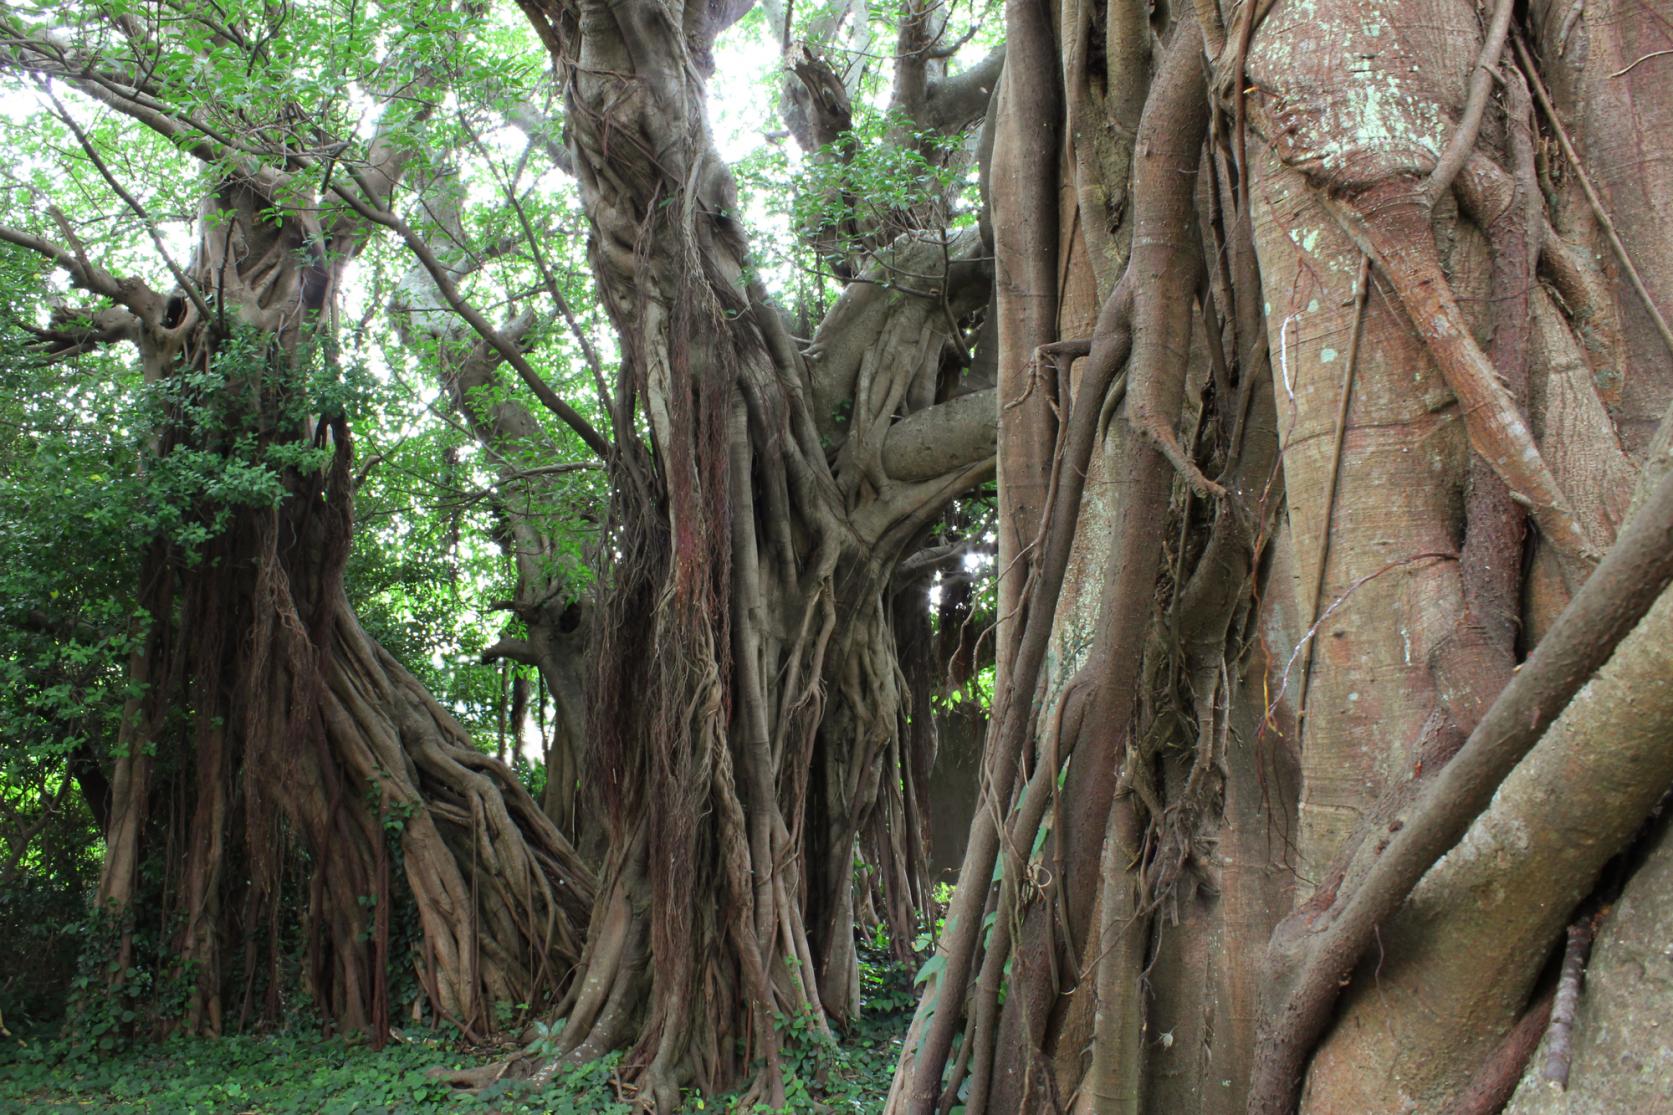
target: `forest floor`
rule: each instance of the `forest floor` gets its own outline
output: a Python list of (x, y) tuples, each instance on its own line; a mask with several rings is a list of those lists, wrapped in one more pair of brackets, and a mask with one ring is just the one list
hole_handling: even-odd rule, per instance
[[(615, 1080), (616, 1056), (566, 1071), (537, 1092), (518, 1082), (504, 1082), (476, 1094), (460, 1093), (432, 1075), (432, 1070), (469, 1067), (504, 1056), (509, 1048), (463, 1047), (451, 1034), (407, 1029), (377, 1052), (367, 1043), (295, 1031), (208, 1039), (180, 1038), (98, 1051), (57, 1036), (0, 1038), (0, 1111), (150, 1113), (157, 1115), (333, 1115), (355, 1113), (499, 1112), (556, 1115), (630, 1115), (633, 1099)], [(857, 1114), (881, 1111), (914, 1002), (910, 972), (874, 956), (862, 965), (865, 1012), (859, 1024), (835, 1043), (817, 1039), (804, 1019), (781, 1019), (789, 1104), (783, 1111)], [(690, 1095), (686, 1111), (738, 1112), (737, 1097)]]

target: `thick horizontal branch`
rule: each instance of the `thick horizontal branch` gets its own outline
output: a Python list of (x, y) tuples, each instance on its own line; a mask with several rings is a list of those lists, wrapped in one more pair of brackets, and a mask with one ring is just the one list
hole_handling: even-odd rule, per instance
[(892, 479), (911, 482), (924, 481), (959, 470), (993, 456), (996, 451), (999, 419), (996, 387), (959, 397), (910, 414), (889, 428), (883, 446), (882, 465)]
[(996, 546), (981, 535), (963, 538), (938, 546), (928, 547), (913, 554), (900, 563), (896, 570), (895, 579), (898, 583), (947, 567), (969, 556), (981, 554), (991, 557), (996, 553)]
[(539, 665), (538, 656), (533, 645), (525, 640), (512, 637), (504, 637), (482, 651), (479, 660), (485, 665), (504, 659), (535, 666)]
[(36, 338), (35, 345), (48, 361), (62, 361), (120, 341), (139, 341), (142, 323), (136, 315), (119, 306), (101, 308), (58, 306), (53, 309), (49, 326), (38, 327), (26, 322), (19, 322), (19, 326)]
[(1001, 46), (970, 68), (930, 84), (920, 124), (943, 134), (961, 130), (985, 114), (1004, 66), (1005, 48)]

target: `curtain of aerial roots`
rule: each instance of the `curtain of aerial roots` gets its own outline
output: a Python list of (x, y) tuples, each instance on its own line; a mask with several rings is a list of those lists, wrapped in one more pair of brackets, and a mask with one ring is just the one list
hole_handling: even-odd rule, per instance
[[(615, 400), (608, 582), (591, 641), (598, 660), (585, 768), (609, 814), (609, 848), (581, 977), (565, 1007), (564, 1056), (575, 1061), (628, 1046), (627, 1070), (644, 1102), (671, 1111), (683, 1084), (723, 1088), (751, 1078), (758, 1098), (783, 1103), (774, 1013), (846, 1023), (858, 1012), (853, 930), (853, 856), (861, 832), (886, 879), (909, 877), (906, 827), (885, 841), (876, 831), (908, 813), (902, 796), (904, 689), (887, 601), (893, 567), (949, 499), (991, 472), (992, 421), (981, 449), (893, 484), (882, 466), (893, 416), (931, 403), (952, 323), (943, 297), (874, 299), (847, 318), (871, 341), (847, 345), (846, 387), (816, 416), (813, 357), (803, 358), (746, 272), (732, 180), (714, 153), (702, 114), (710, 8), (694, 4), (682, 31), (663, 4), (632, 2), (578, 16), (560, 7), (524, 6), (558, 61), (577, 173), (593, 231), (594, 274), (622, 341), (623, 363)], [(630, 436), (643, 416), (655, 451)], [(973, 237), (951, 253), (961, 259), (979, 254)]]
[[(1437, 941), (1433, 923), (1474, 905), (1485, 883), (1435, 885), (1423, 917), (1398, 923), (1400, 964), (1376, 929), (1414, 884), (1376, 860), (1401, 830), (1459, 833), (1495, 785), (1476, 776), (1470, 813), (1423, 794), (1456, 751), (1477, 754), (1505, 732), (1482, 719), (1527, 653), (1612, 543), (1673, 378), (1653, 292), (1673, 290), (1667, 192), (1629, 169), (1668, 146), (1672, 108), (1626, 66), (1666, 45), (1665, 10), (1537, 5), (1507, 37), (1512, 12), (1444, 0), (1390, 7), (1340, 0), (1170, 10), (1173, 27), (1154, 27), (1142, 4), (1009, 4), (1008, 57), (993, 164), (1001, 349), (1001, 671), (980, 807), (944, 940), (891, 1091), (890, 1111), (1288, 1111), (1307, 1072), (1309, 1111), (1493, 1110), (1530, 1044), (1516, 1027), (1566, 918), (1653, 800), (1600, 794), (1574, 809), (1609, 833), (1603, 853), (1539, 859), (1489, 912), (1455, 918)], [(1542, 824), (1537, 792), (1506, 804), (1492, 840)], [(1574, 689), (1527, 701), (1542, 726)], [(1352, 1022), (1328, 1027), (1346, 985)], [(1583, 130), (1607, 119), (1613, 131), (1588, 143)], [(1472, 976), (1489, 953), (1497, 979)]]
[[(208, 539), (192, 554), (165, 540), (152, 545), (142, 573), (142, 600), (151, 619), (148, 647), (134, 662), (134, 680), (146, 688), (128, 710), (101, 901), (127, 919), (122, 960), (133, 963), (131, 930), (143, 917), (177, 958), (169, 975), (187, 984), (185, 1028), (210, 1032), (274, 1017), (280, 1006), (284, 939), (299, 918), (305, 927), (307, 992), (328, 1020), (382, 1039), (393, 1010), (426, 1006), (388, 1001), (389, 975), (411, 969), (433, 1014), (479, 1036), (493, 1029), (494, 1004), (537, 1003), (558, 995), (576, 959), (592, 896), (589, 878), (570, 849), (504, 767), (474, 750), (460, 727), (401, 666), (362, 632), (343, 593), (342, 574), (352, 531), (351, 448), (344, 417), (308, 414), (307, 376), (318, 360), (342, 246), (301, 217), (276, 225), (261, 215), (269, 201), (231, 184), (213, 199), (190, 275), (199, 294), (173, 298), (169, 317), (146, 330), (142, 348), (150, 377), (174, 385), (152, 467), (166, 471), (174, 454), (202, 453), (230, 468), (269, 448), (310, 445), (328, 450), (324, 468), (279, 470), (284, 495), (271, 507), (201, 502), (187, 510), (186, 523), (204, 526)], [(418, 945), (392, 956), (402, 915), (418, 919)], [(144, 863), (156, 864), (162, 882), (150, 882)]]

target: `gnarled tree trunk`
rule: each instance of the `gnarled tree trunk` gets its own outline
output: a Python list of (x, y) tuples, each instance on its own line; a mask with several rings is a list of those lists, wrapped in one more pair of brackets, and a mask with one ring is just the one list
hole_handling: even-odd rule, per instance
[[(1663, 197), (1628, 170), (1600, 116), (1658, 118), (1668, 106), (1631, 79), (1664, 44), (1659, 15), (1431, 3), (1393, 9), (1344, 0), (1144, 10), (1132, 5), (1008, 5), (1008, 52), (993, 166), (1000, 325), (1003, 647), (984, 793), (945, 939), (898, 1069), (889, 1110), (1274, 1111), (1317, 1111), (1492, 1110), (1538, 1035), (1538, 977), (1609, 856), (1630, 843), (1673, 771), (1630, 776), (1669, 728), (1660, 704), (1610, 701), (1608, 686), (1665, 673), (1647, 611), (1669, 577), (1659, 479), (1647, 471), (1638, 519), (1626, 529), (1629, 497), (1673, 388), (1668, 335), (1655, 307), (1673, 286)], [(1659, 153), (1670, 133), (1645, 123), (1633, 141)], [(1600, 833), (1581, 850), (1563, 833)]]
[[(145, 461), (158, 507), (137, 593), (150, 627), (132, 666), (98, 899), (122, 924), (114, 986), (125, 987), (139, 927), (184, 993), (183, 1027), (204, 1032), (278, 1013), (291, 900), (305, 903), (306, 990), (328, 1020), (382, 1039), (389, 1021), (388, 976), (408, 967), (434, 1011), (474, 1035), (494, 1029), (498, 1006), (556, 1000), (577, 960), (593, 895), (590, 873), (505, 767), (477, 752), (458, 723), (357, 624), (341, 583), (353, 531), (352, 447), (335, 339), (337, 290), (373, 223), (390, 223), (387, 207), (409, 162), (436, 69), (423, 70), (366, 145), (293, 126), (313, 109), (240, 97), (236, 106), (214, 105), (179, 85), (228, 66), (266, 73), (288, 12), (257, 33), (242, 16), (184, 10), (166, 16), (71, 19), (49, 28), (8, 12), (0, 66), (40, 87), (86, 162), (145, 227), (176, 285), (167, 295), (94, 264), (60, 214), (67, 248), (28, 230), (0, 226), (0, 238), (48, 259), (101, 304), (57, 312), (41, 340), (57, 358), (123, 340), (137, 346), (155, 410), (155, 434)], [(193, 257), (178, 264), (142, 201), (144, 187), (124, 179), (53, 88), (65, 85), (206, 165)], [(283, 122), (251, 123), (267, 109)]]
[(758, 1096), (782, 1105), (775, 1014), (847, 1021), (858, 1011), (852, 872), (858, 839), (897, 854), (916, 830), (877, 840), (878, 823), (907, 826), (907, 695), (897, 660), (890, 577), (948, 501), (990, 475), (996, 414), (990, 393), (947, 394), (972, 316), (987, 300), (987, 270), (978, 233), (894, 235), (878, 247), (804, 350), (751, 276), (730, 175), (715, 153), (704, 116), (704, 79), (712, 37), (747, 8), (705, 4), (523, 5), (552, 52), (566, 96), (570, 151), (590, 223), (596, 281), (621, 338), (622, 368), (613, 393), (612, 508), (605, 535), (614, 554), (591, 636), (597, 667), (585, 771), (607, 811), (608, 849), (581, 981), (566, 1008), (565, 1056), (582, 1059), (624, 1045), (647, 1102), (671, 1111), (683, 1084), (719, 1087), (744, 1079), (759, 1059)]
[[(339, 1026), (381, 1036), (389, 1020), (389, 971), (410, 964), (436, 1013), (474, 1034), (495, 1028), (494, 1005), (555, 999), (577, 958), (592, 897), (590, 878), (573, 851), (503, 765), (478, 752), (449, 713), (360, 629), (342, 589), (352, 527), (351, 435), (331, 378), (333, 295), (352, 246), (352, 230), (326, 229), (302, 209), (271, 220), (279, 196), (270, 183), (228, 180), (205, 205), (200, 246), (171, 298), (132, 295), (131, 334), (168, 409), (147, 467), (157, 473), (207, 467), (205, 487), (182, 511), (181, 531), (152, 545), (142, 572), (142, 600), (152, 627), (133, 678), (145, 691), (133, 700), (124, 730), (101, 902), (119, 917), (178, 924), (178, 967), (190, 984), (186, 1027), (211, 1032), (275, 1006), (280, 874), (301, 871), (306, 879), (307, 985), (319, 1008)], [(135, 903), (140, 863), (158, 857), (172, 901), (141, 910)], [(392, 955), (391, 918), (410, 902), (422, 932), (413, 955)], [(266, 1007), (248, 1000), (259, 971), (271, 975)], [(259, 487), (239, 497), (235, 484), (254, 477)], [(193, 529), (204, 541), (195, 547), (177, 540)], [(243, 972), (243, 987), (226, 983), (235, 965)]]

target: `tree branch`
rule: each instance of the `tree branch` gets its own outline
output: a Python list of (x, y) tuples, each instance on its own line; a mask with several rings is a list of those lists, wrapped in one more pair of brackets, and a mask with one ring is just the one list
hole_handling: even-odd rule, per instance
[(540, 666), (539, 658), (533, 644), (523, 639), (512, 637), (503, 637), (495, 643), (483, 650), (480, 655), (480, 662), (485, 665), (501, 660), (509, 660), (532, 666)]
[(143, 204), (117, 179), (88, 136), (54, 93), (46, 88), (46, 93), (61, 121), (69, 128), (84, 152), (110, 188), (139, 219), (144, 226), (156, 250), (176, 282), (192, 303), (203, 321), (211, 320), (211, 313), (203, 295), (188, 275), (171, 257), (154, 221)]
[(611, 444), (582, 416), (559, 397), (531, 366), (519, 348), (490, 324), (459, 292), (446, 267), (422, 236), (400, 217), (365, 200), (374, 195), (357, 170), (349, 168), (350, 175), (364, 193), (363, 197), (334, 184), (330, 187), (332, 192), (367, 220), (395, 231), (418, 258), (449, 306), (457, 313), (516, 370), (520, 378), (549, 410), (579, 435), (600, 457), (608, 458), (612, 451)]
[(521, 102), (506, 111), (505, 116), (507, 121), (524, 133), (527, 138), (542, 149), (560, 171), (573, 178), (575, 174), (573, 159), (561, 140), (551, 135), (551, 119), (526, 102)]
[(134, 279), (118, 279), (86, 258), (55, 243), (20, 229), (0, 224), (0, 240), (34, 252), (50, 260), (68, 273), (76, 286), (126, 305), (139, 312), (129, 301), (136, 294), (133, 289), (136, 285), (155, 298), (155, 294)]
[(910, 482), (924, 481), (968, 467), (993, 456), (997, 446), (999, 411), (996, 388), (989, 388), (914, 412), (889, 427), (882, 448), (882, 467), (892, 479)]
[[(565, 297), (540, 245), (541, 238), (537, 235), (517, 194), (512, 181), (502, 176), (497, 165), (489, 160), (490, 168), (518, 222), (524, 234), (524, 241), (543, 280), (548, 294), (582, 353), (593, 375), (601, 406), (607, 413), (610, 408), (609, 392), (605, 380), (602, 361)], [(486, 157), (487, 153), (474, 131), (466, 125), (467, 133)]]
[(985, 541), (982, 533), (963, 539), (918, 551), (905, 559), (896, 567), (895, 582), (903, 582), (950, 564), (967, 556), (975, 554), (985, 554), (991, 556), (996, 552), (992, 543)]
[(221, 165), (231, 160), (239, 173), (250, 180), (258, 190), (270, 195), (282, 188), (284, 176), (251, 160), (269, 154), (240, 141), (237, 137), (221, 134), (192, 114), (181, 114), (137, 86), (95, 68), (91, 62), (78, 62), (70, 57), (66, 48), (49, 40), (30, 37), (14, 24), (1, 24), (0, 66), (16, 69), (39, 80), (57, 78), (92, 99), (152, 130), (178, 149), (206, 163)]
[(49, 326), (42, 328), (20, 320), (19, 325), (36, 338), (36, 344), (45, 352), (45, 359), (51, 362), (66, 360), (103, 346), (121, 341), (139, 341), (142, 322), (140, 318), (120, 306), (97, 308), (61, 305), (53, 309)]
[(1005, 48), (1001, 46), (975, 65), (959, 73), (930, 83), (919, 124), (944, 134), (956, 132), (985, 115), (990, 103), (992, 91), (998, 83), (1005, 61)]

